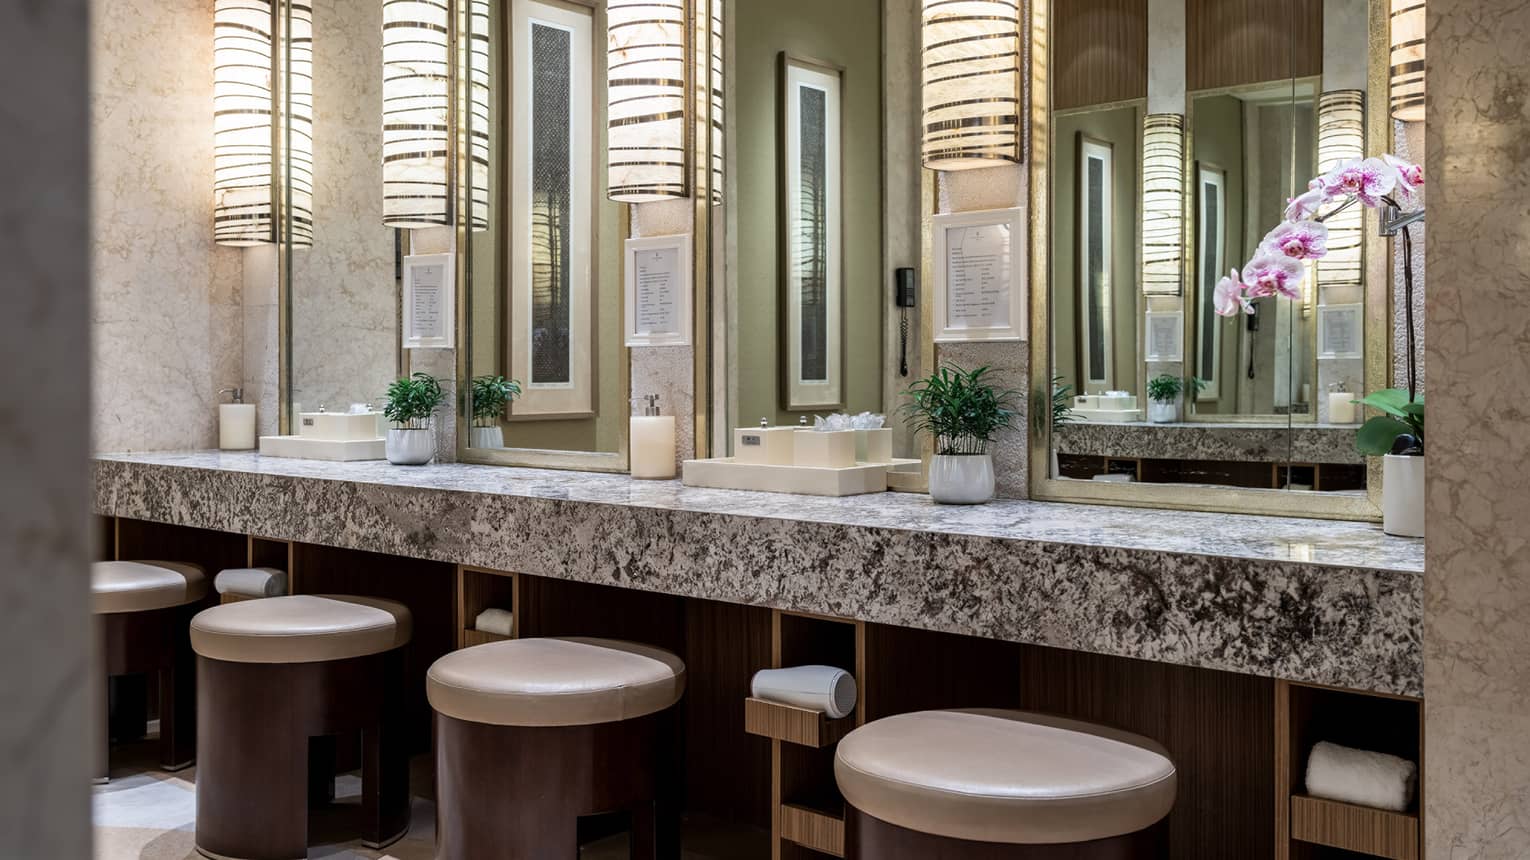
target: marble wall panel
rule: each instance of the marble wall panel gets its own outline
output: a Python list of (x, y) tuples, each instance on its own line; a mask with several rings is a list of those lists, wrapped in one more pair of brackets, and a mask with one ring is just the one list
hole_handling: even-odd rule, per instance
[(92, 230), (89, 245), (93, 274), (94, 448), (111, 451), (208, 447), (216, 444), (217, 390), (242, 382), (240, 250), (216, 246), (212, 240), (212, 0), (96, 0), (91, 5)]
[(1530, 42), (1530, 5), (1518, 0), (1432, 0), (1428, 7), (1426, 155), (1430, 206), (1426, 254), (1433, 278), (1427, 298), (1427, 359), (1431, 380), (1427, 489), (1428, 520), (1424, 644), (1425, 648), (1427, 857), (1454, 860), (1524, 857), (1530, 850), (1530, 596), (1530, 556), (1525, 512), (1530, 503), (1530, 434), (1526, 434), (1530, 385), (1530, 227), (1525, 200), (1530, 197), (1530, 76), (1523, 47)]
[(22, 858), (85, 858), (91, 856), (89, 775), (94, 767), (94, 726), (101, 684), (92, 680), (92, 640), (88, 611), (87, 458), (89, 450), (90, 279), (87, 18), (86, 0), (0, 0), (0, 78), (9, 83), (0, 92), (0, 218), (7, 235), (6, 312), (0, 315), (0, 377), (12, 395), (0, 412), (0, 457), (6, 472), (0, 487), (0, 548), (7, 570), (0, 599), (0, 755), (0, 831), (4, 856)]

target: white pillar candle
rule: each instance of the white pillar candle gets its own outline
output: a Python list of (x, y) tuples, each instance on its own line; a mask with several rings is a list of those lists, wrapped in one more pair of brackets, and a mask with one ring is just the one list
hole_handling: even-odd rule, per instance
[(219, 447), (223, 450), (249, 450), (256, 447), (256, 430), (255, 411), (255, 404), (232, 403), (219, 405)]
[(1328, 403), (1329, 423), (1336, 424), (1347, 424), (1356, 422), (1356, 407), (1352, 401), (1356, 399), (1356, 395), (1351, 392), (1328, 392)]
[(630, 470), (633, 478), (664, 479), (674, 478), (676, 474), (675, 416), (632, 416), (630, 438)]

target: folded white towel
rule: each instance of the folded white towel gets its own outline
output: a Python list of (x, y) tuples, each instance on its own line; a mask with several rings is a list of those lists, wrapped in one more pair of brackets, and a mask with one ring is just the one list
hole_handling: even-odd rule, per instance
[(1313, 796), (1395, 811), (1405, 811), (1412, 802), (1417, 770), (1415, 763), (1393, 755), (1350, 748), (1327, 742), (1319, 742), (1314, 747), (1309, 758), (1306, 774), (1307, 792)]
[(507, 610), (495, 608), (490, 608), (479, 613), (474, 622), (475, 629), (479, 631), (509, 637), (513, 635), (513, 613)]
[(287, 577), (285, 572), (278, 568), (259, 568), (227, 569), (218, 573), (214, 581), (214, 587), (218, 594), (228, 593), (256, 597), (280, 596), (287, 593)]

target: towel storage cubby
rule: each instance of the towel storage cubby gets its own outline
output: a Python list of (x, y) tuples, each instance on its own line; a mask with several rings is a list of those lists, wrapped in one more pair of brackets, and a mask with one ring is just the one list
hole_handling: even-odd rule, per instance
[[(457, 647), (461, 648), (518, 637), (521, 630), (519, 579), (518, 574), (458, 564), (457, 571), (458, 582), (457, 633)], [(511, 637), (473, 629), (474, 621), (481, 612), (491, 608), (509, 610), (514, 617)]]
[[(1424, 780), (1422, 765), (1423, 714), (1422, 701), (1412, 698), (1366, 693), (1279, 680), (1276, 684), (1276, 860), (1336, 860), (1355, 854), (1399, 860), (1417, 860), (1421, 855), (1421, 816)], [(1414, 799), (1410, 809), (1398, 812), (1309, 796), (1304, 783), (1308, 757), (1319, 740), (1394, 755), (1419, 764)]]

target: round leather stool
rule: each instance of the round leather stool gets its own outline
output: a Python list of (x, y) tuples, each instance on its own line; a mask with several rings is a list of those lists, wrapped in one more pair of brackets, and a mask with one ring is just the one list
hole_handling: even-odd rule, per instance
[[(193, 564), (159, 561), (111, 561), (92, 564), (92, 608), (103, 649), (102, 663), (108, 687), (113, 676), (157, 675), (161, 768), (172, 771), (191, 765), (195, 757), (195, 675), (193, 658), (187, 635), (187, 624), (207, 595), (207, 581), (201, 568)], [(107, 745), (111, 737), (136, 738), (144, 733), (143, 685), (137, 681), (119, 684), (119, 706), (113, 715), (110, 706), (101, 739)], [(105, 782), (108, 770), (108, 758), (102, 750), (97, 781)]]
[(1176, 769), (1163, 748), (1149, 739), (1097, 725), (1048, 715), (1004, 710), (958, 710), (909, 713), (878, 720), (853, 731), (837, 745), (834, 776), (846, 801), (846, 860), (1038, 860), (1102, 858), (1117, 860), (1166, 857), (1162, 820), (1173, 806), (1176, 792)]
[(294, 860), (307, 856), (308, 807), (311, 795), (322, 801), (333, 786), (333, 746), (315, 743), (317, 755), (310, 770), (310, 739), (360, 732), (362, 749), (362, 798), (358, 828), (363, 841), (374, 849), (392, 843), (407, 831), (409, 808), (405, 723), (404, 653), (411, 634), (411, 614), (404, 605), (387, 600), (354, 596), (294, 595), (224, 604), (200, 612), (191, 622), (190, 637), (197, 655), (199, 757), (197, 780), (196, 849), (206, 857), (246, 860)]
[(436, 661), (427, 672), (427, 694), (436, 716), (438, 860), (577, 860), (579, 816), (625, 810), (632, 815), (631, 858), (678, 857), (678, 816), (665, 775), (673, 759), (668, 754), (669, 727), (663, 715), (684, 693), (685, 666), (678, 657), (661, 649), (630, 642), (588, 638), (531, 638), (490, 643), (459, 650)]

